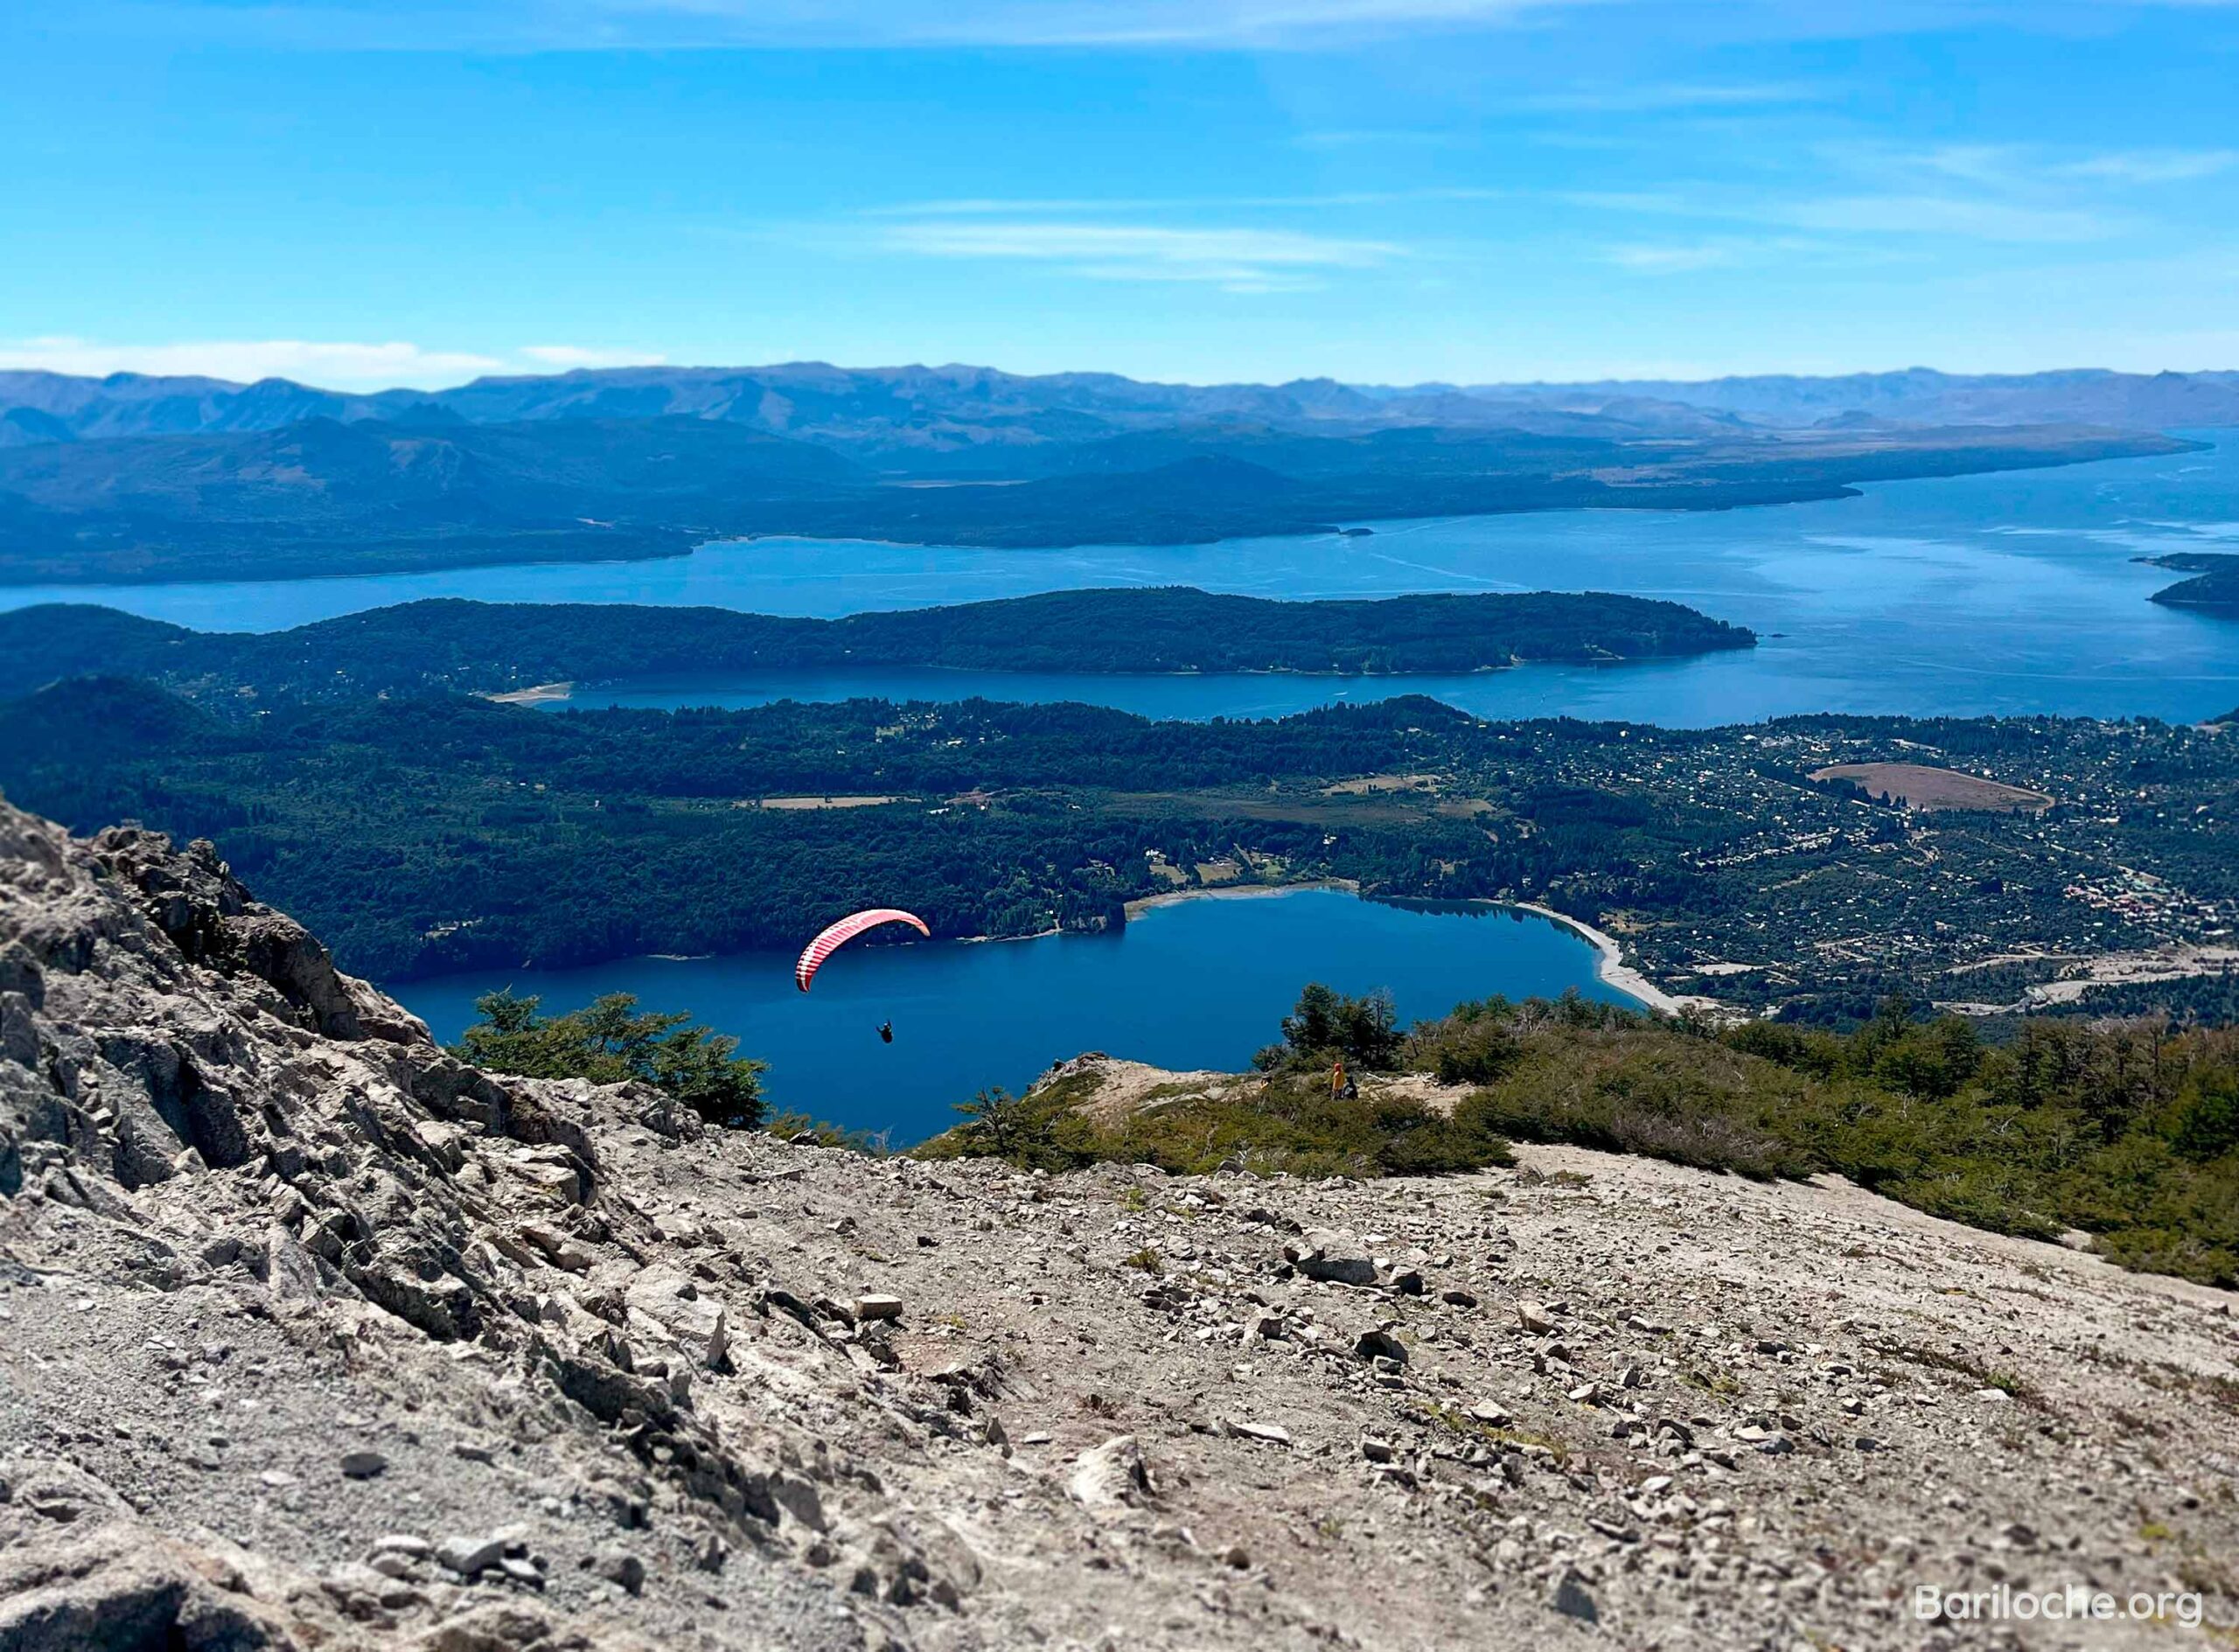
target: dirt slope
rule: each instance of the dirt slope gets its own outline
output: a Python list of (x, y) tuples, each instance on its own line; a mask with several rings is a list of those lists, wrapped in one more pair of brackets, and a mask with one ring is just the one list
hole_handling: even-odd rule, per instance
[[(2229, 1296), (1943, 1224), (1845, 1188), (1771, 1187), (1571, 1151), (1525, 1150), (1524, 1169), (1369, 1185), (1176, 1178), (1118, 1166), (1064, 1178), (885, 1161), (697, 1128), (647, 1091), (499, 1079), (462, 1067), (282, 916), (255, 906), (208, 854), (122, 832), (84, 844), (0, 806), (0, 1649), (412, 1646), (447, 1652), (579, 1647), (1174, 1649), (1915, 1646), (1984, 1643), (1984, 1628), (1917, 1621), (1914, 1587), (2200, 1591), (2211, 1624), (2239, 1614), (2239, 1323)], [(2018, 1625), (2024, 1644), (2169, 1647), (2177, 1627)]]

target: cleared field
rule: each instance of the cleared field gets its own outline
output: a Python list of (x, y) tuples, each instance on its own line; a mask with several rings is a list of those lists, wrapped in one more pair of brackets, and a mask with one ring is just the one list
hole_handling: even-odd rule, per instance
[(843, 809), (879, 806), (898, 801), (898, 797), (886, 795), (833, 795), (829, 796), (799, 796), (766, 798), (759, 800), (758, 806), (766, 810), (792, 811)]
[(1378, 774), (1354, 777), (1337, 782), (1322, 788), (1324, 796), (1356, 795), (1365, 796), (1386, 792), (1434, 791), (1438, 786), (1437, 776), (1426, 774)]
[(1811, 772), (1812, 780), (1851, 779), (1880, 800), (1897, 800), (1911, 808), (1925, 812), (1947, 811), (2033, 812), (2050, 807), (2055, 800), (2047, 794), (1947, 769), (1902, 763), (1867, 763), (1830, 766)]
[(1285, 821), (1324, 826), (1394, 825), (1422, 820), (1433, 812), (1433, 799), (1411, 793), (1385, 793), (1376, 796), (1277, 793), (1233, 788), (1210, 788), (1203, 790), (1164, 791), (1107, 791), (1100, 794), (1112, 808), (1126, 812), (1208, 819), (1235, 819)]

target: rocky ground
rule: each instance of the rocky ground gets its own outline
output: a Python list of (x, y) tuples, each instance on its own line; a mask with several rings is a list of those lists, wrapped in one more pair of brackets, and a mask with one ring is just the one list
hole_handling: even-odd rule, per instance
[[(922, 1165), (703, 1129), (649, 1091), (500, 1079), (462, 1066), (199, 851), (122, 831), (84, 844), (0, 807), (0, 1649), (412, 1646), (443, 1652), (581, 1648), (1741, 1648), (2234, 1644), (2239, 1593), (2239, 1321), (2231, 1296), (1938, 1223), (1843, 1186), (1770, 1187), (1580, 1151), (1525, 1149), (1517, 1170), (1383, 1183), (1174, 1178), (1126, 1166), (1053, 1178), (981, 1163)], [(2068, 1588), (2170, 1596), (2164, 1621), (1992, 1626), (1914, 1616), (1919, 1585), (1954, 1593)]]

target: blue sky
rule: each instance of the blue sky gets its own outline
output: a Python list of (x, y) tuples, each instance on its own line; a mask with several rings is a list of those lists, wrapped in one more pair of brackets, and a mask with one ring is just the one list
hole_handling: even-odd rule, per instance
[(1966, 371), (2239, 367), (2239, 3), (1571, 0), (0, 0), (0, 366), (283, 374), (349, 387), (626, 361), (979, 361), (1024, 372), (1089, 367), (1197, 382), (1319, 375), (1383, 382), (1844, 371), (1925, 364)]

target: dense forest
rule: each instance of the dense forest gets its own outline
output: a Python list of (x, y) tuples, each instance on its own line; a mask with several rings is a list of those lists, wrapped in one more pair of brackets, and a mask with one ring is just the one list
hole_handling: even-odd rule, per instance
[(1462, 673), (1531, 661), (1610, 662), (1751, 647), (1754, 634), (1672, 603), (1597, 593), (1439, 595), (1354, 601), (1283, 602), (1173, 588), (1079, 590), (827, 620), (756, 615), (720, 609), (427, 601), (366, 611), (276, 633), (203, 633), (94, 606), (55, 603), (0, 613), (0, 695), (20, 694), (61, 678), (99, 673), (147, 677), (237, 712), (284, 700), (328, 700), (443, 689), (488, 694), (555, 682), (871, 665), (1062, 673), (1290, 672), (1363, 673)]
[[(258, 889), (315, 926), (351, 970), (390, 980), (480, 965), (565, 965), (631, 955), (787, 946), (852, 906), (890, 901), (922, 912), (942, 936), (1011, 935), (1123, 923), (1126, 902), (1171, 889), (1337, 877), (1382, 896), (1536, 901), (1608, 930), (1660, 985), (1758, 1011), (1837, 1024), (1862, 1018), (1891, 993), (2020, 1014), (2080, 959), (2224, 946), (2239, 918), (2239, 736), (2229, 730), (2072, 720), (1793, 719), (1741, 729), (1683, 731), (1557, 720), (1494, 724), (1418, 697), (1259, 721), (1166, 722), (1085, 705), (796, 703), (735, 712), (534, 711), (464, 696), (354, 700), (232, 719), (141, 680), (74, 679), (0, 706), (0, 784), (12, 800), (86, 830), (129, 817), (185, 837), (207, 835)], [(1825, 764), (1900, 757), (1982, 774), (2054, 799), (2032, 813), (1922, 812), (1866, 800), (1852, 784), (1810, 779)], [(2162, 994), (2121, 1001), (2215, 1013), (2214, 964)]]

